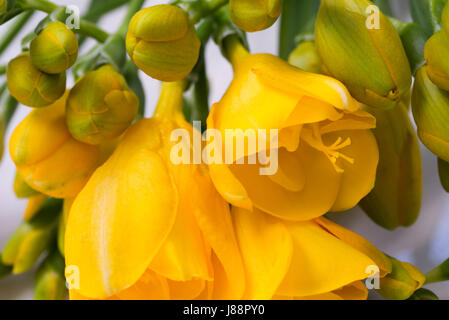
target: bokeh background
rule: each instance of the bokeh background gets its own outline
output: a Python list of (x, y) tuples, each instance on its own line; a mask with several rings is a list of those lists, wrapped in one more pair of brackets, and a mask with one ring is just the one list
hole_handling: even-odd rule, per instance
[[(383, 251), (399, 259), (413, 263), (425, 273), (449, 257), (449, 196), (440, 186), (435, 156), (422, 146), (423, 170), (423, 203), (419, 219), (411, 228), (399, 228), (393, 232), (385, 230), (374, 224), (358, 207), (348, 212), (331, 214), (331, 218), (341, 224), (362, 235)], [(15, 173), (15, 169), (6, 149), (3, 160), (0, 164), (0, 248), (2, 248), (21, 220), (27, 201), (18, 199), (14, 195), (12, 188)], [(229, 64), (223, 57), (214, 43), (210, 42), (206, 50), (208, 74), (210, 81), (211, 92), (210, 99), (211, 103), (218, 101), (225, 91), (232, 78), (232, 70)], [(0, 299), (33, 299), (34, 270), (15, 277), (10, 276), (0, 280)], [(249, 35), (249, 42), (252, 53), (278, 53), (278, 41), (279, 21), (268, 30)], [(5, 64), (20, 52), (20, 39), (28, 33), (45, 15), (38, 12), (10, 46), (0, 57), (0, 64)], [(146, 93), (146, 116), (152, 115), (159, 93), (159, 83), (142, 73), (140, 74)], [(114, 32), (126, 10), (122, 8), (114, 11), (100, 21), (99, 26), (108, 32)], [(7, 132), (5, 149), (8, 147), (9, 136), (15, 127), (30, 111), (29, 107), (20, 106), (13, 119)], [(408, 0), (393, 0), (394, 11), (404, 20), (409, 20), (408, 7)], [(432, 290), (442, 299), (449, 299), (449, 282), (429, 285), (428, 288)], [(83, 13), (87, 7), (89, 0), (54, 0), (57, 4), (68, 5), (77, 5)], [(80, 54), (87, 51), (94, 43), (89, 39), (82, 48)], [(144, 6), (167, 3), (163, 0), (151, 0), (146, 2)], [(8, 28), (7, 24), (0, 27), (0, 36)], [(369, 295), (374, 299), (379, 298), (374, 292)], [(70, 87), (74, 82), (68, 82)]]

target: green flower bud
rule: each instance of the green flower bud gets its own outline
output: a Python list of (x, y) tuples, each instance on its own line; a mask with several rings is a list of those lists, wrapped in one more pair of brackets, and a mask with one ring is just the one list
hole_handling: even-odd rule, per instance
[(139, 11), (133, 17), (130, 22), (126, 40), (126, 47), (128, 54), (137, 67), (150, 76), (161, 81), (175, 81), (180, 80), (187, 76), (192, 70), (198, 60), (201, 43), (197, 35), (193, 26), (189, 22), (186, 12), (176, 6), (168, 5), (156, 5)]
[(290, 55), (288, 61), (291, 64), (308, 72), (317, 73), (321, 73), (322, 71), (321, 67), (322, 63), (315, 46), (314, 41), (303, 41)]
[(138, 111), (139, 101), (134, 92), (129, 89), (123, 76), (116, 71), (111, 65), (104, 65), (97, 70), (90, 72), (80, 79), (73, 88), (68, 96), (66, 118), (68, 128), (73, 137), (79, 141), (94, 145), (109, 141), (121, 135), (129, 126), (135, 117)]
[(416, 72), (414, 87), (412, 95), (412, 109), (414, 117), (418, 130), (418, 135), (423, 144), (432, 152), (445, 161), (449, 163), (449, 92), (440, 89), (428, 78), (427, 67), (423, 66)]
[(432, 283), (437, 282), (448, 281), (449, 279), (449, 258), (442, 263), (438, 266), (428, 272), (426, 276), (427, 283)]
[(449, 163), (439, 158), (438, 159), (438, 168), (440, 180), (442, 186), (445, 191), (449, 193)]
[(65, 264), (64, 259), (57, 250), (55, 250), (49, 254), (39, 267), (36, 273), (35, 278), (34, 298), (37, 300), (64, 300), (67, 294), (66, 283), (64, 274)]
[(33, 63), (39, 70), (51, 74), (59, 74), (70, 68), (76, 61), (78, 54), (78, 41), (74, 33), (63, 23), (58, 21), (48, 24), (36, 38), (31, 41), (30, 48), (30, 56)]
[(30, 187), (16, 171), (13, 187), (15, 194), (18, 198), (29, 198), (38, 194), (39, 194), (39, 192)]
[(233, 23), (237, 25), (241, 29), (247, 32), (254, 32), (264, 30), (268, 28), (274, 24), (280, 15), (282, 10), (282, 0), (230, 0), (229, 7), (230, 13)]
[(422, 272), (410, 263), (400, 261), (394, 258), (389, 257), (392, 263), (392, 272), (385, 277), (380, 279), (380, 289), (377, 289), (377, 292), (387, 299), (392, 300), (405, 300), (411, 297), (425, 282), (426, 278)]
[(53, 199), (49, 199), (42, 209), (31, 219), (22, 223), (7, 242), (2, 253), (2, 262), (6, 265), (12, 266), (12, 274), (18, 274), (25, 272), (31, 268), (54, 239), (55, 235), (57, 219), (61, 210), (62, 204), (60, 200)]
[(50, 105), (61, 97), (65, 93), (66, 77), (65, 73), (54, 75), (47, 74), (41, 71), (34, 66), (28, 53), (23, 53), (18, 56), (9, 62), (7, 69), (7, 78), (8, 88), (12, 96), (18, 101), (26, 106), (35, 107), (42, 107)]
[(427, 64), (427, 72), (430, 79), (440, 88), (449, 91), (449, 58), (448, 60), (449, 52), (449, 38), (443, 30), (440, 30), (433, 35), (426, 43), (424, 50), (424, 53)]
[(377, 118), (377, 127), (373, 129), (379, 148), (379, 162), (377, 170), (375, 187), (360, 203), (361, 207), (374, 222), (387, 229), (392, 230), (400, 226), (411, 226), (416, 220), (420, 211), (422, 191), (422, 171), (420, 151), (418, 140), (406, 108), (403, 104), (399, 104), (394, 110), (383, 110), (376, 108), (365, 107), (366, 110)]
[[(401, 98), (410, 88), (412, 80), (410, 66), (399, 36), (389, 19), (379, 11), (375, 12), (371, 15), (370, 7), (372, 3), (367, 0), (322, 0), (315, 28), (315, 42), (326, 72), (344, 83), (355, 98), (363, 103), (374, 107), (386, 109), (395, 107), (399, 102)], [(377, 16), (371, 21), (372, 16)], [(378, 25), (376, 22), (378, 16)]]

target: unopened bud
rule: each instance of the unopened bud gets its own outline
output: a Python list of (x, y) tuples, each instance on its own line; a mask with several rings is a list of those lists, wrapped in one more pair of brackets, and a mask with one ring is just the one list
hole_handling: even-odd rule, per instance
[(264, 30), (268, 28), (274, 24), (280, 15), (282, 10), (282, 0), (230, 0), (229, 7), (230, 13), (233, 23), (237, 25), (241, 29), (247, 32), (254, 32)]

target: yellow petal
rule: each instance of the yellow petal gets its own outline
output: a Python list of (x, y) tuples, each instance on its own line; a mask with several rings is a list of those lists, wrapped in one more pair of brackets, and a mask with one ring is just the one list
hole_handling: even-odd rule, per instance
[(257, 209), (251, 212), (238, 208), (234, 207), (232, 212), (239, 245), (241, 250), (246, 272), (246, 287), (244, 299), (271, 299), (276, 292), (277, 288), (284, 278), (289, 268), (293, 249), (291, 237), (286, 227), (282, 221), (261, 212)]
[(167, 280), (163, 277), (149, 270), (147, 270), (142, 276), (135, 284), (128, 288), (116, 294), (116, 298), (123, 300), (166, 300), (170, 298), (170, 292), (169, 286)]
[(281, 295), (297, 297), (315, 295), (332, 291), (358, 280), (364, 279), (370, 275), (366, 273), (367, 267), (376, 264), (368, 256), (357, 250), (321, 228), (318, 224), (312, 221), (304, 222), (289, 223), (288, 228), (293, 240), (293, 253), (292, 260), (289, 271), (276, 292)]
[(23, 219), (26, 220), (30, 220), (37, 213), (48, 198), (48, 195), (38, 194), (37, 195), (30, 197), (28, 200)]
[(155, 120), (141, 120), (129, 130), (114, 153), (104, 165), (97, 170), (73, 203), (69, 216), (65, 240), (66, 266), (77, 265), (80, 272), (80, 288), (79, 293), (91, 298), (105, 298), (133, 285), (143, 274), (167, 237), (174, 223), (178, 200), (177, 193), (167, 169), (165, 162), (155, 150), (160, 144), (158, 124)]
[(195, 173), (196, 186), (198, 189), (196, 201), (197, 208), (194, 212), (197, 222), (207, 242), (211, 247), (213, 251), (214, 275), (214, 290), (213, 294), (215, 299), (241, 299), (244, 289), (244, 272), (242, 260), (234, 231), (230, 213), (229, 206), (220, 196), (216, 191), (208, 174), (207, 169), (201, 167)]
[(302, 142), (299, 148), (295, 153), (303, 169), (305, 176), (305, 184), (303, 189), (299, 192), (293, 192), (286, 189), (271, 180), (268, 176), (260, 175), (258, 165), (230, 165), (231, 170), (245, 188), (255, 207), (263, 211), (284, 219), (297, 221), (302, 220), (308, 220), (322, 215), (330, 209), (335, 201), (338, 191), (340, 183), (341, 175), (335, 171), (331, 163), (322, 152), (315, 150), (307, 144)]
[(201, 279), (195, 279), (187, 281), (176, 281), (168, 280), (167, 282), (169, 287), (170, 297), (171, 300), (191, 300), (197, 298), (205, 289), (206, 281)]
[(325, 218), (322, 217), (315, 220), (315, 222), (334, 236), (371, 258), (380, 269), (380, 276), (382, 277), (391, 272), (392, 266), (390, 260), (378, 249), (372, 244), (364, 238), (357, 234)]
[(331, 210), (334, 211), (341, 211), (348, 210), (357, 205), (359, 201), (371, 191), (375, 183), (376, 173), (379, 157), (379, 153), (376, 140), (371, 131), (367, 130), (354, 130), (350, 131), (341, 131), (327, 134), (323, 138), (326, 144), (330, 144), (338, 138), (340, 138), (344, 141), (349, 138), (352, 143), (341, 151), (346, 156), (353, 159), (355, 163), (350, 163), (341, 159), (337, 159), (337, 165), (343, 169), (341, 184), (337, 198)]

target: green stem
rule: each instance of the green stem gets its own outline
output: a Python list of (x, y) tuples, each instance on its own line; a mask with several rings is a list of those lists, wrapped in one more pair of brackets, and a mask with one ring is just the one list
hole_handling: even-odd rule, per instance
[(117, 32), (117, 34), (121, 35), (125, 37), (127, 32), (129, 23), (132, 18), (135, 14), (136, 12), (140, 10), (145, 0), (131, 0), (129, 4), (127, 12), (124, 18), (123, 17), (122, 23)]
[(7, 67), (6, 65), (0, 65), (0, 75), (4, 75), (6, 73)]
[[(109, 35), (108, 33), (97, 27), (94, 23), (81, 19), (80, 22), (80, 29), (72, 29), (76, 33), (91, 37), (95, 39), (100, 42), (105, 42)], [(18, 0), (18, 4), (24, 9), (37, 10), (45, 12), (49, 14), (59, 8), (56, 4), (46, 0)]]
[(208, 17), (227, 4), (228, 4), (229, 0), (207, 0), (201, 1), (177, 0), (173, 0), (170, 4), (175, 5), (182, 7), (185, 11), (189, 13), (190, 17), (190, 21), (194, 24), (200, 22), (203, 18)]
[(320, 4), (320, 0), (304, 0), (300, 1), (296, 0), (283, 0), (283, 10), (281, 20), (279, 49), (280, 57), (283, 59), (287, 60), (289, 55), (294, 49), (297, 44), (295, 40), (298, 34), (304, 34), (308, 33), (313, 34), (315, 22)]
[(22, 28), (27, 22), (29, 20), (33, 13), (33, 11), (27, 11), (22, 13), (14, 20), (12, 24), (8, 29), (2, 36), (0, 39), (0, 55), (7, 48), (12, 41)]

